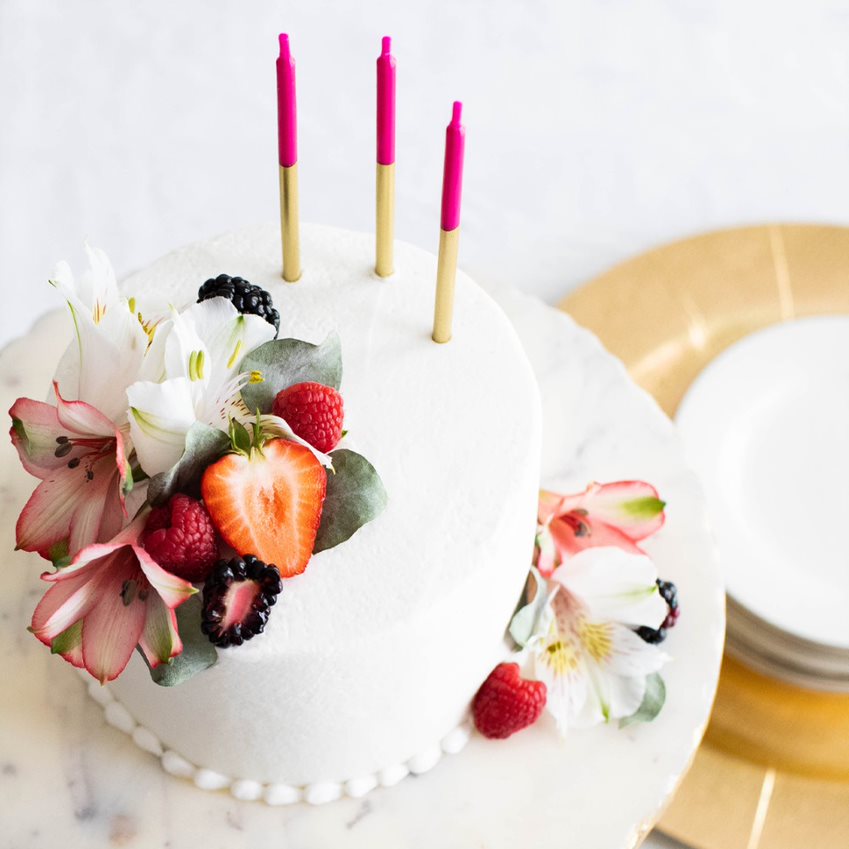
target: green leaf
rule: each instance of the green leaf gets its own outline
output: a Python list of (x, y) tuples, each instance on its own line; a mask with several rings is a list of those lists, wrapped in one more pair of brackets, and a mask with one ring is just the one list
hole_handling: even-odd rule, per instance
[(230, 445), (229, 436), (222, 431), (196, 421), (187, 432), (185, 450), (179, 461), (169, 471), (158, 474), (151, 479), (148, 490), (148, 500), (155, 506), (161, 505), (169, 500), (172, 495), (179, 491), (190, 491), (196, 488), (205, 468), (225, 453)]
[(662, 512), (666, 505), (665, 501), (650, 496), (631, 500), (622, 503), (621, 508), (630, 518), (641, 520), (650, 520)]
[(237, 419), (231, 419), (229, 431), (232, 444), (237, 451), (249, 457), (252, 445), (251, 436), (247, 429)]
[[(528, 580), (523, 597), (524, 603), (514, 615), (509, 627), (509, 632), (514, 641), (522, 648), (526, 647), (535, 637), (540, 636), (540, 632), (544, 619), (543, 615), (548, 605), (548, 596), (545, 582), (535, 567), (531, 566)], [(533, 586), (533, 598), (528, 600), (531, 593), (531, 586)]]
[(242, 390), (242, 398), (252, 413), (258, 410), (264, 414), (270, 413), (274, 399), (281, 390), (302, 382), (314, 382), (340, 389), (342, 375), (341, 346), (338, 335), (331, 332), (320, 346), (294, 339), (274, 340), (266, 343), (248, 354), (239, 366), (242, 372), (260, 372), (263, 381), (246, 385)]
[(620, 720), (619, 727), (624, 728), (636, 723), (653, 721), (660, 712), (665, 702), (666, 696), (666, 688), (663, 680), (659, 673), (653, 673), (647, 677), (645, 694), (642, 703), (635, 713)]
[(364, 457), (348, 449), (339, 449), (330, 453), (335, 471), (328, 474), (327, 491), (320, 525), (314, 549), (315, 553), (332, 548), (347, 540), (361, 527), (378, 516), (385, 508), (389, 497), (376, 470)]
[(178, 629), (183, 645), (183, 651), (169, 662), (150, 670), (152, 680), (160, 686), (169, 687), (178, 685), (215, 664), (218, 658), (216, 649), (200, 628), (202, 606), (201, 594), (196, 594), (183, 603), (176, 611)]

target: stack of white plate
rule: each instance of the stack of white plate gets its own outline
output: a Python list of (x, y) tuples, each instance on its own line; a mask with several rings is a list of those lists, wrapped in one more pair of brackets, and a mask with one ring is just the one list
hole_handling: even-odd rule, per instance
[(785, 322), (748, 336), (717, 357), (693, 383), (676, 416), (688, 457), (704, 484), (727, 584), (728, 600), (727, 650), (758, 671), (809, 688), (849, 692), (849, 316), (825, 316)]

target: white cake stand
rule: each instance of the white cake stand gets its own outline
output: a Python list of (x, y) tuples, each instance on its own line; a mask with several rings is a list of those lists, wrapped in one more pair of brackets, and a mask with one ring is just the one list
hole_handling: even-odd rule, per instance
[[(143, 847), (147, 849), (288, 847), (292, 849), (456, 849), (463, 847), (558, 849), (621, 849), (637, 845), (653, 824), (688, 766), (706, 725), (717, 683), (724, 633), (724, 596), (700, 489), (686, 465), (673, 427), (649, 396), (632, 384), (620, 363), (562, 313), (514, 292), (496, 293), (524, 341), (542, 387), (545, 427), (543, 470), (546, 484), (578, 492), (591, 480), (645, 479), (657, 486), (668, 505), (668, 523), (649, 547), (663, 577), (678, 583), (683, 616), (665, 645), (675, 659), (666, 669), (667, 705), (655, 724), (627, 728), (600, 727), (560, 740), (548, 719), (503, 743), (475, 737), (461, 754), (444, 758), (432, 771), (358, 800), (348, 799), (315, 808), (302, 804), (281, 808), (237, 801), (224, 793), (204, 792), (163, 772), (158, 762), (109, 725), (77, 674), (47, 652), (25, 629), (41, 590), (35, 556), (13, 552), (15, 518), (34, 481), (23, 473), (10, 445), (2, 446), (0, 548), (4, 553), (0, 581), (0, 847)], [(12, 344), (0, 355), (0, 398), (6, 410), (18, 395), (42, 397), (68, 333), (65, 315), (44, 318), (26, 339)]]

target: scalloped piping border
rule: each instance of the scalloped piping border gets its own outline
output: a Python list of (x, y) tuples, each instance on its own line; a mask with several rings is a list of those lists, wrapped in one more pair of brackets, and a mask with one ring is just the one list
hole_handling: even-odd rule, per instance
[(378, 772), (341, 782), (318, 782), (301, 787), (282, 783), (266, 784), (248, 779), (235, 779), (212, 770), (195, 766), (173, 750), (166, 749), (153, 733), (135, 721), (123, 704), (114, 697), (108, 688), (91, 679), (87, 673), (80, 672), (86, 682), (89, 696), (102, 707), (107, 724), (128, 735), (139, 748), (158, 758), (163, 769), (172, 776), (191, 780), (198, 789), (213, 791), (228, 790), (233, 797), (241, 801), (262, 801), (270, 805), (286, 805), (301, 802), (318, 805), (335, 801), (345, 796), (358, 800), (378, 787), (392, 787), (411, 774), (419, 775), (429, 771), (439, 762), (444, 754), (456, 754), (464, 748), (471, 736), (471, 724), (467, 719), (438, 742), (405, 762), (384, 768)]

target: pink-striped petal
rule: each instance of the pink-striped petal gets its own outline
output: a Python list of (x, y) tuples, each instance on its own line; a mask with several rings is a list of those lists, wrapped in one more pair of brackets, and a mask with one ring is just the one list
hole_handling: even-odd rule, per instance
[(120, 526), (122, 513), (118, 476), (114, 472), (110, 475), (111, 464), (102, 462), (94, 466), (94, 478), (89, 481), (84, 468), (58, 470), (38, 486), (21, 512), (16, 525), (16, 544), (19, 549), (38, 552), (41, 556), (52, 560), (55, 549), (63, 544), (73, 555), (88, 545), (109, 539)]
[(60, 446), (56, 439), (67, 435), (59, 423), (56, 408), (52, 405), (26, 398), (19, 398), (9, 411), (12, 422), (10, 436), (13, 444), (18, 452), (22, 465), (29, 474), (42, 479), (54, 470), (67, 466), (68, 462), (81, 454), (82, 450), (76, 447), (67, 453), (60, 451), (57, 457), (57, 450)]
[(31, 620), (31, 630), (38, 639), (47, 645), (52, 645), (52, 641), (69, 628), (81, 620), (97, 601), (97, 582), (91, 580), (91, 573), (78, 573), (50, 587), (36, 607)]
[(140, 566), (153, 588), (159, 595), (168, 608), (173, 610), (197, 592), (192, 584), (168, 572), (152, 559), (144, 549), (139, 547), (134, 550)]
[(173, 610), (168, 607), (157, 593), (151, 593), (147, 600), (147, 614), (144, 628), (139, 639), (139, 646), (144, 654), (151, 668), (155, 668), (181, 653), (184, 648), (178, 632), (176, 616)]
[(594, 519), (616, 528), (636, 542), (650, 536), (661, 528), (665, 519), (664, 508), (665, 504), (659, 497), (657, 490), (648, 483), (640, 481), (622, 481), (608, 484), (592, 484), (580, 499), (580, 506)]
[(76, 434), (106, 437), (114, 437), (117, 431), (113, 422), (94, 407), (82, 401), (67, 401), (60, 395), (58, 383), (54, 381), (53, 386), (57, 401), (57, 415), (60, 426), (66, 430)]
[(141, 596), (147, 588), (139, 572), (136, 559), (131, 548), (125, 547), (110, 556), (108, 565), (100, 568), (107, 576), (99, 582), (97, 603), (91, 607), (84, 619), (82, 648), (85, 667), (90, 674), (102, 683), (114, 680), (126, 667), (143, 630), (147, 613), (147, 602)]
[(616, 528), (594, 520), (591, 516), (573, 516), (569, 513), (567, 518), (559, 518), (552, 520), (549, 526), (551, 536), (560, 558), (561, 562), (583, 550), (594, 547), (613, 546), (635, 554), (642, 554), (641, 549), (625, 534)]

